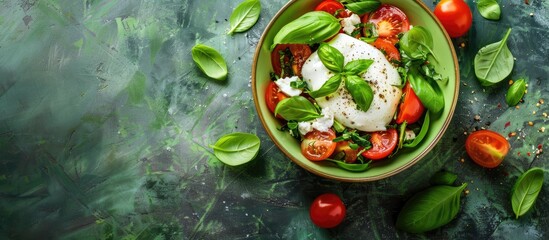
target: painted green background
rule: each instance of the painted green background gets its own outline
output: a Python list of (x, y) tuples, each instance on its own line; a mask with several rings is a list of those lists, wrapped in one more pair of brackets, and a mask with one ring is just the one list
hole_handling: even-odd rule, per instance
[[(545, 182), (534, 210), (515, 221), (510, 202), (510, 189), (519, 175), (533, 165), (549, 169), (547, 153), (535, 155), (539, 143), (547, 152), (549, 135), (538, 130), (549, 125), (542, 113), (549, 113), (549, 49), (546, 38), (549, 34), (549, 2), (545, 0), (516, 1), (501, 0), (502, 20), (495, 22), (481, 18), (473, 2), (468, 0), (474, 15), (473, 27), (467, 37), (455, 40), (461, 71), (462, 85), (454, 119), (442, 140), (428, 156), (410, 169), (393, 177), (373, 183), (341, 183), (319, 178), (301, 169), (282, 154), (267, 136), (255, 112), (250, 86), (252, 57), (259, 37), (271, 18), (286, 1), (279, 0), (263, 1), (260, 20), (249, 32), (227, 36), (229, 14), (240, 1), (150, 0), (0, 0), (0, 239), (332, 239), (365, 238), (369, 239), (466, 238), (546, 239), (549, 234), (549, 176)], [(421, 235), (411, 235), (395, 230), (394, 221), (405, 200), (415, 192), (428, 186), (428, 177), (442, 169), (459, 173), (458, 181), (468, 183), (469, 194), (463, 198), (461, 211), (456, 219), (443, 228)], [(508, 27), (513, 28), (508, 44), (516, 59), (514, 70), (509, 79), (528, 78), (528, 91), (519, 109), (505, 107), (506, 82), (492, 88), (482, 88), (474, 77), (472, 59), (481, 46), (500, 40)], [(509, 139), (513, 148), (503, 165), (493, 170), (484, 169), (471, 162), (464, 152), (465, 133), (484, 127), (505, 134), (518, 133)], [(215, 159), (209, 146), (221, 136), (234, 131), (255, 133), (263, 140), (258, 158), (243, 167), (227, 167)], [(349, 212), (342, 225), (332, 230), (317, 229), (309, 220), (308, 208), (313, 198), (324, 192), (334, 192), (342, 197)], [(225, 83), (207, 79), (192, 62), (189, 49), (197, 43), (204, 43), (218, 49), (228, 62), (229, 78)], [(546, 103), (535, 106), (541, 97)], [(436, 2), (426, 1), (431, 8)]]

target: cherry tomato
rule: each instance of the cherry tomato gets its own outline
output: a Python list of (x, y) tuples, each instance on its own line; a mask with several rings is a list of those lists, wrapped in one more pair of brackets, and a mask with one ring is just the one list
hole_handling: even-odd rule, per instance
[(405, 121), (409, 124), (415, 123), (420, 119), (424, 112), (425, 108), (411, 87), (409, 81), (405, 86), (403, 90), (404, 96), (403, 102), (399, 105), (399, 111), (397, 115), (396, 123), (400, 124)]
[[(308, 58), (312, 53), (310, 47), (306, 44), (278, 44), (271, 53), (271, 61), (275, 74), (281, 77), (288, 77), (292, 75), (289, 70), (286, 66), (284, 73), (282, 73), (283, 65), (290, 66), (294, 74), (301, 77), (301, 70), (303, 65)], [(279, 53), (286, 51), (288, 48), (293, 57), (293, 59), (289, 56), (285, 55), (281, 60), (281, 54)]]
[(335, 0), (325, 0), (315, 7), (315, 11), (324, 11), (330, 13), (331, 15), (335, 15), (336, 11), (338, 13), (337, 17), (344, 18), (349, 17), (350, 15), (347, 11), (346, 13), (344, 6), (339, 2)]
[(309, 210), (309, 214), (311, 219), (313, 223), (319, 227), (324, 228), (331, 228), (335, 227), (340, 224), (343, 220), (346, 214), (346, 208), (344, 204), (340, 198), (336, 195), (331, 193), (326, 193), (318, 196), (313, 202)]
[(390, 5), (386, 4), (382, 4), (376, 11), (371, 14), (368, 21), (374, 23), (378, 32), (379, 37), (394, 37), (400, 33), (409, 31), (409, 21), (405, 13), (397, 7)]
[(380, 50), (384, 51), (386, 58), (390, 61), (388, 62), (400, 61), (401, 57), (399, 51), (390, 40), (388, 40), (384, 38), (378, 38), (373, 44), (373, 46)]
[(357, 160), (359, 149), (352, 149), (349, 144), (351, 143), (348, 141), (339, 141), (341, 142), (337, 142), (335, 152), (334, 150), (333, 156), (340, 155), (338, 154), (344, 153), (344, 157), (343, 160), (347, 163), (353, 163)]
[(442, 0), (435, 6), (434, 13), (435, 15), (444, 27), (448, 33), (450, 37), (454, 38), (462, 36), (469, 31), (472, 24), (472, 14), (470, 9), (468, 5), (465, 1), (461, 0)]
[(267, 87), (265, 96), (267, 105), (270, 111), (274, 113), (277, 104), (282, 100), (288, 97), (284, 93), (279, 90), (279, 88), (274, 81), (271, 81), (268, 85)]
[(333, 153), (335, 149), (337, 144), (332, 141), (336, 136), (333, 130), (329, 129), (327, 132), (315, 130), (306, 134), (301, 144), (301, 150), (303, 155), (308, 159), (312, 161), (319, 161), (324, 160), (329, 157)]
[(481, 130), (474, 132), (468, 136), (465, 143), (466, 151), (473, 161), (479, 165), (488, 168), (495, 168), (502, 162), (504, 158), (507, 154), (509, 150), (510, 146), (508, 142), (503, 136), (496, 132), (488, 130)]
[(363, 152), (362, 154), (365, 158), (373, 160), (379, 160), (385, 158), (390, 155), (397, 146), (398, 138), (398, 134), (396, 129), (388, 129), (390, 130), (371, 133), (370, 141), (373, 147)]

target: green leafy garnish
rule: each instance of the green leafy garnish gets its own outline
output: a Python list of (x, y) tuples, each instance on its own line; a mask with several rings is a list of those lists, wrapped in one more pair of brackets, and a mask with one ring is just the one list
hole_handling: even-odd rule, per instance
[(228, 72), (225, 60), (223, 58), (219, 52), (213, 48), (202, 44), (198, 44), (193, 47), (191, 51), (193, 60), (202, 71), (208, 76), (214, 79), (219, 80), (225, 80)]
[(526, 81), (523, 79), (519, 79), (514, 82), (508, 90), (506, 97), (506, 103), (510, 106), (514, 106), (518, 104), (524, 95), (525, 94), (526, 86)]
[(478, 8), (480, 14), (485, 18), (491, 20), (498, 20), (500, 19), (501, 11), (500, 7), (497, 1), (495, 0), (477, 0), (477, 10)]
[(260, 143), (260, 139), (256, 135), (245, 133), (237, 133), (239, 132), (226, 135), (220, 138), (215, 144), (210, 146), (214, 151), (214, 155), (222, 162), (226, 164), (231, 166), (235, 166), (243, 164), (248, 162), (254, 159), (259, 151)]
[(517, 219), (521, 216), (525, 214), (533, 207), (538, 196), (542, 188), (544, 180), (544, 170), (540, 168), (532, 168), (520, 176), (513, 188), (511, 200), (513, 210), (515, 214)]
[(304, 121), (308, 121), (313, 120), (322, 116), (318, 112), (316, 107), (306, 98), (302, 96), (296, 96), (284, 99), (278, 103), (275, 109), (275, 116), (279, 114), (285, 119), (287, 120)]
[(230, 17), (230, 23), (231, 27), (228, 33), (230, 35), (236, 32), (242, 32), (246, 31), (252, 27), (257, 21), (259, 17), (261, 9), (261, 4), (259, 0), (245, 0), (236, 7), (232, 13)]
[(510, 27), (502, 40), (488, 45), (480, 49), (476, 55), (474, 61), (474, 65), (475, 75), (483, 86), (490, 86), (500, 82), (511, 73), (514, 65), (514, 59), (512, 54), (506, 44), (511, 31)]
[(328, 39), (338, 33), (341, 27), (338, 19), (326, 12), (322, 11), (313, 11), (305, 14), (284, 26), (275, 36), (271, 48), (272, 50), (278, 44), (285, 43), (308, 44), (319, 43)]

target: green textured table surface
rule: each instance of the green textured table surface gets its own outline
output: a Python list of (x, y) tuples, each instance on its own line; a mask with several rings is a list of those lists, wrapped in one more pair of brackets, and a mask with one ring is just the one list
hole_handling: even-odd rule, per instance
[[(468, 0), (474, 15), (473, 27), (467, 37), (454, 40), (461, 70), (460, 96), (453, 121), (441, 141), (427, 157), (402, 173), (381, 181), (366, 183), (342, 183), (320, 178), (301, 169), (282, 154), (265, 133), (254, 108), (250, 84), (252, 59), (259, 37), (272, 17), (287, 1), (279, 0), (263, 1), (259, 22), (247, 33), (226, 36), (229, 16), (239, 1), (209, 0), (205, 1), (187, 0), (0, 0), (0, 239), (89, 239), (345, 239), (352, 238), (375, 239), (455, 238), (496, 239), (547, 239), (549, 235), (549, 177), (545, 177), (545, 183), (534, 209), (516, 221), (510, 203), (511, 189), (519, 174), (534, 166), (549, 169), (548, 153), (536, 154), (539, 145), (547, 151), (548, 134), (540, 129), (548, 128), (549, 98), (549, 46), (549, 2), (545, 0), (500, 0), (502, 20), (491, 21), (481, 18), (473, 2)], [(403, 204), (412, 194), (428, 186), (429, 177), (441, 169), (458, 173), (458, 181), (469, 183), (458, 217), (444, 227), (422, 235), (407, 234), (395, 229), (395, 219)], [(504, 96), (508, 87), (507, 81), (493, 88), (482, 88), (474, 76), (472, 60), (480, 47), (500, 40), (508, 27), (513, 28), (508, 44), (516, 59), (510, 79), (528, 78), (528, 91), (519, 109), (506, 107)], [(466, 134), (481, 128), (492, 129), (505, 135), (517, 133), (509, 139), (512, 149), (502, 165), (492, 170), (481, 168), (468, 158), (464, 149)], [(258, 157), (247, 165), (229, 168), (215, 159), (209, 146), (221, 136), (235, 131), (254, 133), (262, 139), (262, 145)], [(346, 220), (338, 227), (330, 230), (319, 229), (309, 221), (308, 208), (314, 198), (325, 191), (340, 195), (348, 208)], [(191, 59), (190, 50), (198, 42), (217, 48), (228, 62), (229, 78), (224, 84), (208, 79), (200, 72)], [(431, 9), (436, 2), (426, 1)]]

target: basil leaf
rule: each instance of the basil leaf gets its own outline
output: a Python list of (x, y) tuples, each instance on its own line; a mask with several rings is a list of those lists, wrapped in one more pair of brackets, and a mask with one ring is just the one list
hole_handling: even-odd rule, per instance
[(373, 100), (373, 91), (370, 86), (365, 80), (358, 76), (354, 75), (350, 75), (345, 78), (345, 87), (349, 92), (357, 106), (358, 110), (366, 111), (369, 109), (371, 104)]
[(353, 75), (361, 75), (365, 72), (367, 71), (370, 66), (374, 61), (369, 59), (357, 59), (359, 60), (354, 60), (349, 62), (344, 66), (344, 70), (343, 70), (346, 74)]
[(277, 44), (286, 43), (294, 43), (309, 44), (322, 42), (328, 39), (338, 33), (341, 27), (339, 20), (327, 12), (321, 11), (313, 11), (305, 14), (284, 26), (275, 36), (271, 47), (271, 51)]
[(327, 44), (321, 44), (317, 51), (320, 59), (324, 66), (330, 70), (334, 72), (338, 73), (342, 72), (344, 63), (344, 57), (340, 51), (333, 47)]
[(210, 146), (214, 151), (214, 155), (222, 162), (226, 164), (231, 166), (235, 166), (243, 164), (248, 162), (254, 159), (259, 151), (260, 145), (260, 139), (256, 135), (245, 133), (237, 133), (239, 132), (226, 135), (220, 138), (215, 144)]
[(340, 86), (342, 81), (342, 77), (341, 74), (336, 74), (326, 81), (322, 86), (322, 87), (317, 90), (308, 93), (311, 97), (316, 98), (323, 97), (331, 94), (337, 91), (337, 90)]
[(544, 170), (540, 168), (532, 168), (520, 176), (513, 188), (511, 200), (513, 210), (517, 218), (527, 213), (534, 205), (540, 191), (542, 187), (544, 179)]
[(450, 186), (453, 185), (457, 178), (457, 175), (451, 172), (445, 171), (443, 170), (436, 173), (431, 177), (430, 182), (431, 184), (436, 185), (446, 185)]
[(259, 17), (261, 9), (261, 5), (259, 0), (245, 0), (236, 7), (232, 13), (230, 17), (230, 23), (231, 27), (228, 33), (230, 36), (235, 32), (242, 32), (246, 31), (252, 27), (257, 21)]
[(477, 0), (477, 8), (480, 14), (485, 18), (491, 20), (499, 20), (500, 18), (501, 10), (499, 5), (497, 1), (495, 0)]
[(430, 113), (431, 112), (427, 111), (423, 121), (423, 123), (420, 131), (414, 140), (410, 143), (405, 143), (404, 142), (403, 147), (412, 148), (416, 147), (423, 139), (426, 135), (429, 129), (430, 123)]
[(400, 49), (406, 53), (410, 58), (415, 59), (426, 59), (428, 53), (435, 56), (432, 49), (434, 45), (433, 44), (433, 40), (432, 36), (428, 30), (420, 26), (415, 26), (403, 35), (399, 42)]
[(359, 1), (354, 1), (350, 3), (345, 4), (345, 7), (354, 13), (360, 15), (376, 10), (381, 4), (382, 3), (378, 0), (363, 0)]
[(313, 120), (322, 116), (318, 112), (316, 108), (307, 98), (300, 96), (295, 96), (293, 97), (284, 99), (277, 104), (274, 115), (280, 114), (284, 119), (289, 120), (304, 121), (308, 121)]
[(416, 194), (409, 200), (405, 204), (397, 218), (396, 227), (401, 230), (412, 233), (420, 233), (432, 230), (442, 226), (450, 222), (457, 214), (460, 208), (460, 199), (461, 193), (468, 184), (465, 183), (458, 187), (446, 186), (434, 186), (427, 189)]
[(226, 62), (218, 51), (208, 46), (202, 44), (198, 44), (193, 47), (191, 51), (193, 60), (202, 71), (209, 77), (218, 80), (225, 80), (227, 76), (227, 69)]
[(408, 74), (408, 80), (410, 83), (412, 88), (424, 106), (430, 111), (435, 114), (439, 113), (443, 110), (444, 106), (444, 97), (440, 88), (438, 84), (434, 81), (428, 78), (424, 78), (421, 74), (416, 72), (417, 71), (413, 71)]
[(370, 169), (370, 165), (371, 161), (362, 164), (354, 163), (345, 163), (344, 161), (338, 160), (326, 159), (327, 161), (335, 163), (339, 168), (349, 171), (354, 172), (362, 172), (367, 170)]
[(508, 90), (506, 97), (506, 102), (509, 106), (513, 106), (517, 105), (522, 98), (525, 93), (526, 87), (526, 82), (524, 79), (520, 79), (516, 81), (515, 81)]
[(511, 73), (514, 63), (514, 58), (506, 43), (511, 31), (511, 27), (507, 32), (502, 40), (498, 42), (490, 44), (480, 49), (476, 55), (474, 61), (474, 66), (475, 74), (482, 86), (490, 86), (500, 82)]

